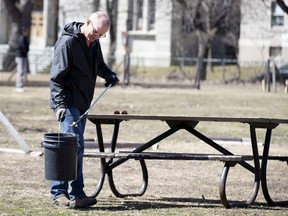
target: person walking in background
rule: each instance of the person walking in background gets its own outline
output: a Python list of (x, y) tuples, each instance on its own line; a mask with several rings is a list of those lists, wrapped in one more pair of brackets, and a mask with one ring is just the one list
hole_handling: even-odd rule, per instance
[(73, 22), (66, 25), (61, 35), (55, 45), (50, 78), (50, 107), (55, 111), (57, 119), (60, 123), (61, 132), (66, 133), (74, 133), (78, 135), (78, 147), (77, 180), (68, 181), (50, 181), (50, 191), (53, 202), (53, 204), (61, 206), (69, 206), (73, 208), (79, 208), (93, 205), (97, 202), (95, 198), (87, 196), (84, 191), (83, 166), (84, 140), (83, 136), (86, 122), (86, 115), (77, 125), (77, 127), (71, 127), (71, 124), (79, 119), (79, 117), (89, 109), (93, 97), (97, 75), (106, 81), (105, 86), (111, 85), (113, 86), (119, 82), (116, 73), (111, 70), (104, 62), (100, 45), (99, 39), (105, 37), (110, 27), (110, 18), (105, 12), (97, 11), (92, 14), (84, 23), (78, 22)]
[(18, 40), (18, 44), (16, 50), (15, 56), (16, 56), (15, 60), (17, 65), (16, 87), (16, 91), (19, 92), (24, 92), (24, 85), (26, 80), (26, 76), (28, 69), (28, 61), (29, 43), (29, 39), (28, 37), (29, 33), (27, 29), (22, 29), (21, 35), (20, 36)]

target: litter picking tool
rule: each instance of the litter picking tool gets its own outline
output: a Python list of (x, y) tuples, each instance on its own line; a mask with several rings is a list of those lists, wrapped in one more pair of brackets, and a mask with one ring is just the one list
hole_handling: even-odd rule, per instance
[(70, 127), (74, 127), (77, 126), (78, 122), (82, 120), (83, 117), (87, 115), (92, 107), (94, 107), (94, 106), (97, 102), (105, 93), (112, 85), (113, 84), (109, 84), (104, 90), (95, 100), (90, 106), (89, 109), (87, 109), (85, 113), (80, 116), (77, 121), (72, 123), (70, 126)]

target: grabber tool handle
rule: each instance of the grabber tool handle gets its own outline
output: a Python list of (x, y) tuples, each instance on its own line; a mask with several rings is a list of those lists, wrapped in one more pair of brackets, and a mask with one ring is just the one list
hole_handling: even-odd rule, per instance
[(70, 126), (71, 127), (75, 127), (79, 122), (80, 121), (81, 121), (83, 117), (87, 115), (92, 107), (94, 107), (94, 106), (97, 102), (105, 93), (112, 85), (113, 84), (109, 84), (104, 90), (94, 101), (90, 106), (89, 109), (87, 109), (85, 113), (80, 116), (77, 121), (73, 122)]

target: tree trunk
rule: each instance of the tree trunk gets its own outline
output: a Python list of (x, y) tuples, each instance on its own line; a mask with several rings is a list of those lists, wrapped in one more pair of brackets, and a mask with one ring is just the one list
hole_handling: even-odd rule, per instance
[(5, 5), (7, 9), (9, 16), (10, 26), (10, 30), (8, 43), (9, 47), (7, 52), (4, 56), (3, 65), (3, 70), (6, 71), (10, 71), (14, 69), (16, 65), (15, 60), (15, 55), (14, 53), (17, 46), (18, 37), (19, 37), (20, 22), (21, 18), (21, 14), (20, 10), (16, 7), (16, 0), (4, 0)]
[(7, 52), (4, 56), (3, 65), (3, 70), (6, 71), (11, 71), (16, 67), (15, 58), (15, 52), (20, 34), (21, 32), (21, 28), (23, 28), (30, 29), (31, 25), (31, 16), (33, 5), (33, 4), (32, 0), (28, 0), (22, 1), (18, 9), (17, 4), (18, 0), (4, 0), (4, 3), (8, 11), (10, 23), (10, 30), (8, 43), (9, 47)]
[(196, 67), (196, 71), (195, 84), (198, 89), (200, 89), (200, 81), (206, 80), (206, 76), (207, 72), (206, 67), (207, 69), (207, 62), (209, 51), (211, 47), (211, 40), (208, 35), (204, 32), (199, 31), (197, 32), (198, 44), (198, 52), (197, 57), (198, 59)]
[(99, 0), (93, 0), (93, 4), (92, 2), (93, 6), (93, 11), (98, 11), (99, 10), (100, 2)]
[(109, 34), (110, 32), (110, 41), (108, 57), (108, 63), (107, 61), (108, 66), (112, 68), (112, 67), (115, 62), (115, 58), (116, 42), (117, 24), (117, 13), (118, 9), (117, 4), (118, 6), (118, 0), (114, 0), (110, 1), (108, 0), (106, 1), (107, 11), (111, 21), (110, 29)]

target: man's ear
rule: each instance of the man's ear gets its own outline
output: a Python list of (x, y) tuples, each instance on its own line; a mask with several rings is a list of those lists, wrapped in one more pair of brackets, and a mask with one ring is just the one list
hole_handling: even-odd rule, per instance
[(87, 25), (92, 22), (91, 21), (90, 19), (86, 19), (85, 24)]

